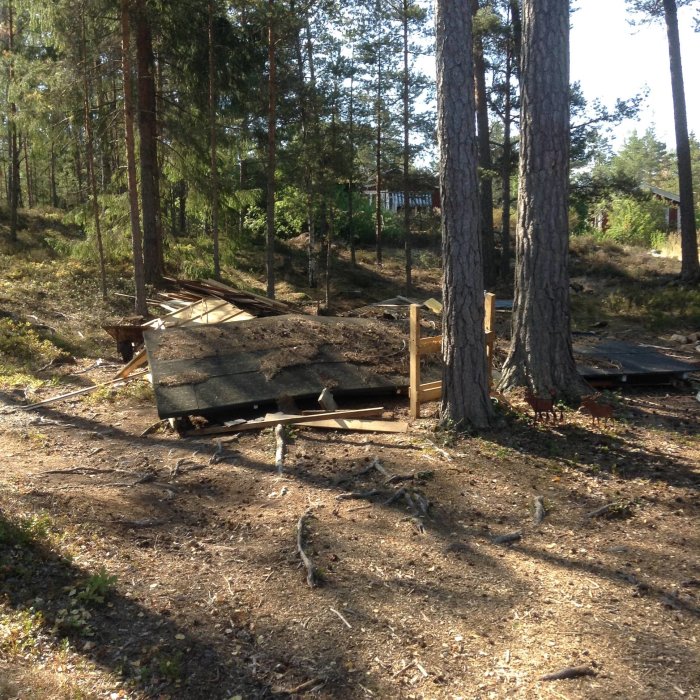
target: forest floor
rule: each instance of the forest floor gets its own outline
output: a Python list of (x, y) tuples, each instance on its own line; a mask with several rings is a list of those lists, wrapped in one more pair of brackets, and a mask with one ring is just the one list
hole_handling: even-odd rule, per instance
[[(275, 469), (275, 440), (270, 431), (217, 438), (184, 439), (165, 428), (143, 435), (159, 419), (147, 382), (77, 398), (30, 412), (16, 410), (19, 405), (112, 377), (118, 362), (111, 340), (100, 333), (99, 318), (124, 307), (102, 307), (94, 284), (66, 259), (23, 260), (3, 255), (0, 261), (0, 318), (26, 321), (50, 338), (62, 333), (73, 338), (67, 363), (9, 371), (5, 345), (0, 405), (0, 699), (81, 698), (203, 700), (267, 698), (580, 699), (700, 697), (700, 433), (699, 372), (689, 384), (609, 392), (616, 420), (600, 427), (571, 409), (558, 424), (533, 424), (520, 402), (503, 408), (499, 428), (473, 437), (435, 431), (437, 404), (429, 404), (407, 434), (381, 435), (294, 428), (283, 474)], [(681, 356), (700, 358), (693, 346), (669, 343), (669, 335), (700, 330), (699, 292), (672, 283), (678, 263), (588, 241), (572, 257), (575, 325), (581, 330), (596, 326), (603, 337), (651, 341)], [(364, 254), (357, 274), (339, 265), (337, 283), (344, 309), (401, 293), (401, 265), (398, 250), (379, 272)], [(433, 253), (418, 258), (418, 297), (437, 294), (439, 278)], [(320, 575), (320, 585), (310, 589), (297, 550), (298, 524), (303, 515), (302, 543)], [(404, 500), (385, 497), (400, 488), (429, 509), (418, 518)], [(383, 405), (397, 418), (407, 418), (407, 399), (395, 398)], [(573, 666), (586, 676), (542, 681), (542, 677)], [(314, 296), (291, 279), (285, 285), (288, 299)], [(500, 321), (499, 358), (506, 350), (507, 319)], [(540, 525), (532, 519), (537, 496), (547, 512)], [(340, 498), (344, 493), (378, 491), (366, 498)], [(522, 536), (508, 543), (497, 538), (516, 532)]]

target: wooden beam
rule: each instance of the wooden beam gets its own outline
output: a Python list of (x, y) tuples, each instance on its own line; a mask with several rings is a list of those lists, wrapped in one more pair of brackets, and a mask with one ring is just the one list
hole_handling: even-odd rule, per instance
[(359, 419), (329, 419), (310, 423), (306, 421), (295, 423), (295, 427), (309, 427), (341, 430), (356, 431), (397, 433), (403, 433), (408, 432), (408, 423), (403, 421), (357, 420)]
[(441, 352), (442, 336), (435, 336), (431, 337), (427, 337), (419, 339), (419, 351), (420, 355), (436, 354)]
[(147, 363), (147, 356), (146, 349), (142, 348), (139, 352), (136, 353), (132, 359), (115, 374), (114, 381), (125, 378), (130, 375), (133, 371)]
[(410, 418), (416, 419), (420, 417), (419, 384), (420, 386), (420, 355), (419, 351), (420, 333), (420, 310), (419, 305), (410, 305), (409, 353), (409, 388)]
[(281, 424), (309, 423), (309, 424), (331, 419), (374, 417), (382, 415), (384, 408), (379, 406), (374, 408), (360, 409), (329, 412), (312, 415), (271, 414), (262, 419), (253, 420), (230, 426), (215, 426), (184, 432), (182, 436), (191, 437), (203, 435), (215, 435), (260, 429)]
[(421, 385), (418, 392), (419, 402), (422, 403), (427, 401), (438, 400), (442, 398), (442, 382), (436, 382), (437, 386), (432, 386), (428, 388), (423, 388), (427, 385)]
[(98, 389), (122, 383), (126, 383), (132, 380), (146, 375), (147, 370), (131, 375), (127, 378), (116, 378), (111, 380), (86, 387), (60, 395), (29, 405), (16, 407), (19, 410), (30, 410), (57, 402), (69, 398), (92, 392)]

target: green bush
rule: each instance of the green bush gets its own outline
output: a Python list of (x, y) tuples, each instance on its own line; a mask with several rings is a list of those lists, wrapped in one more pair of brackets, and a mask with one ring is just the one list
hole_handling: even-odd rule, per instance
[(0, 361), (5, 361), (15, 365), (19, 363), (40, 366), (58, 357), (61, 353), (60, 349), (48, 340), (42, 339), (29, 323), (15, 321), (9, 318), (0, 318)]
[(609, 214), (609, 227), (605, 233), (605, 237), (623, 244), (650, 248), (658, 233), (665, 228), (664, 213), (665, 209), (662, 203), (654, 200), (642, 201), (631, 197), (617, 196), (612, 199)]

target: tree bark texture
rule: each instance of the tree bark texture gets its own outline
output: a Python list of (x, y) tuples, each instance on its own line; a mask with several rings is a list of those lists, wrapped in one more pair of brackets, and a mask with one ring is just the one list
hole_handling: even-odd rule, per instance
[(211, 0), (208, 4), (208, 61), (209, 83), (209, 120), (210, 144), (211, 215), (213, 250), (214, 278), (218, 280), (221, 276), (219, 244), (219, 195), (217, 141), (217, 127), (216, 120), (218, 97), (215, 68), (214, 6)]
[(159, 180), (157, 150), (156, 95), (154, 73), (154, 59), (151, 27), (145, 0), (136, 0), (135, 26), (137, 68), (137, 83), (140, 167), (141, 175), (141, 196), (143, 223), (143, 247), (145, 276), (148, 283), (156, 284), (161, 280), (163, 272), (163, 258), (160, 223)]
[(94, 139), (92, 125), (92, 111), (90, 106), (91, 90), (90, 78), (88, 70), (85, 29), (85, 22), (83, 18), (81, 26), (81, 57), (83, 65), (83, 77), (84, 119), (86, 146), (87, 173), (92, 201), (92, 206), (99, 263), (100, 268), (101, 288), (103, 301), (107, 301), (107, 278), (105, 257), (101, 227), (101, 215), (98, 196), (97, 178), (95, 168)]
[(691, 157), (688, 133), (686, 106), (677, 15), (676, 0), (663, 0), (665, 21), (667, 30), (673, 102), (679, 184), (681, 229), (681, 279), (688, 281), (697, 280), (700, 276), (700, 265), (698, 259), (698, 246), (694, 207)]
[(523, 4), (523, 26), (521, 70), (521, 150), (519, 170), (518, 221), (516, 236), (516, 263), (512, 342), (500, 385), (505, 390), (524, 385), (531, 388), (535, 394), (548, 397), (551, 390), (561, 397), (577, 398), (582, 386), (573, 357), (570, 326), (568, 259), (569, 95), (569, 0), (526, 0)]
[[(493, 167), (491, 155), (489, 122), (486, 81), (486, 72), (482, 36), (474, 36), (473, 51), (475, 85), (478, 157), (479, 166), (481, 170), (480, 181), (480, 204), (481, 228), (483, 243), (484, 277), (486, 286), (491, 287), (495, 281), (495, 250), (493, 212), (493, 196), (492, 173)], [(474, 17), (479, 8), (478, 0), (472, 0), (472, 12)]]
[(409, 91), (410, 83), (409, 60), (409, 34), (408, 30), (409, 10), (408, 0), (403, 0), (402, 10), (403, 54), (402, 93), (403, 113), (403, 204), (405, 264), (405, 287), (406, 295), (410, 295), (412, 291), (412, 252), (409, 179), (410, 155), (410, 102)]
[(443, 423), (458, 429), (488, 427), (494, 413), (489, 394), (484, 335), (484, 306), (482, 260), (482, 245), (479, 222), (479, 197), (476, 136), (474, 124), (475, 106), (473, 84), (472, 35), (471, 13), (468, 3), (455, 3), (450, 0), (438, 0), (436, 17), (438, 133), (440, 161), (440, 188), (442, 208), (443, 284), (443, 358), (444, 362), (442, 410)]
[(275, 200), (276, 136), (276, 102), (277, 98), (276, 81), (276, 61), (274, 21), (274, 0), (269, 0), (268, 5), (268, 61), (269, 65), (268, 84), (268, 129), (267, 178), (267, 198), (266, 221), (267, 230), (266, 241), (267, 298), (275, 299), (275, 277), (274, 262), (275, 240)]
[[(17, 107), (15, 102), (11, 99), (9, 107), (10, 113), (8, 123), (9, 175), (10, 237), (11, 242), (17, 241), (18, 221), (18, 211), (20, 203), (20, 161), (16, 119)], [(15, 74), (14, 67), (14, 11), (13, 2), (8, 2), (8, 22), (9, 90), (13, 91)]]
[(122, 60), (122, 66), (124, 101), (123, 103), (129, 204), (133, 259), (134, 264), (135, 308), (136, 314), (147, 315), (147, 310), (142, 235), (140, 224), (140, 217), (138, 203), (138, 189), (136, 171), (134, 132), (134, 114), (132, 90), (130, 31), (130, 17), (129, 0), (121, 0), (120, 16), (121, 22)]

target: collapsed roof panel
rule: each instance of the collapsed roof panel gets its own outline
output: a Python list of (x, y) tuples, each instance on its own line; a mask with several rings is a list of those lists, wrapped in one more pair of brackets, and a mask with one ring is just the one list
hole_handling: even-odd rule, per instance
[(284, 396), (300, 399), (317, 397), (324, 388), (330, 388), (336, 396), (394, 393), (408, 384), (407, 332), (404, 324), (382, 322), (375, 319), (320, 317), (286, 315), (243, 321), (231, 324), (169, 328), (144, 333), (159, 414), (163, 418), (194, 414), (213, 415), (234, 409), (269, 404)]

